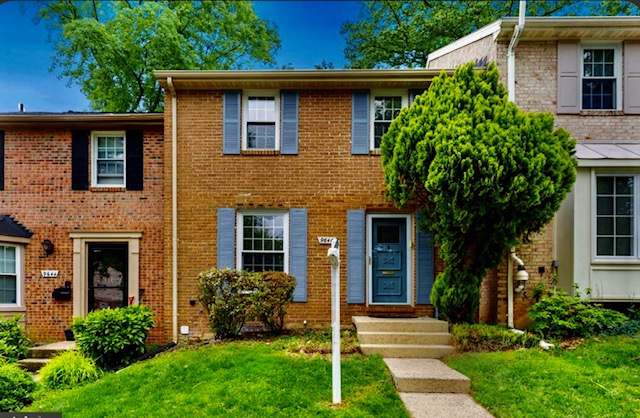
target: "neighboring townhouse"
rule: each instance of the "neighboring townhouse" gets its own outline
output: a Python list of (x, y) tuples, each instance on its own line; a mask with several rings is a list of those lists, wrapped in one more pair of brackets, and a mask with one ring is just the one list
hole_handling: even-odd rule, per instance
[[(496, 62), (516, 104), (523, 110), (554, 113), (556, 125), (567, 129), (578, 141), (576, 156), (578, 160), (576, 184), (552, 224), (530, 244), (518, 248), (518, 254), (527, 266), (530, 276), (525, 292), (529, 298), (537, 281), (550, 282), (552, 274), (557, 273), (559, 283), (569, 291), (576, 284), (584, 296), (588, 288), (594, 300), (629, 303), (640, 299), (640, 224), (635, 208), (640, 207), (640, 57), (640, 17), (530, 17), (521, 22), (514, 18), (501, 19), (430, 54), (427, 68), (454, 68), (471, 60), (481, 67), (492, 61)], [(497, 318), (492, 318), (489, 312), (481, 312), (483, 319), (505, 322), (508, 297), (506, 279), (502, 273), (488, 275), (482, 294), (491, 299), (485, 301), (484, 306), (493, 305), (497, 306)], [(515, 295), (515, 323), (526, 324), (526, 308), (532, 303), (519, 295)], [(510, 43), (515, 54), (510, 60)]]
[(429, 296), (434, 277), (434, 252), (431, 235), (416, 231), (416, 207), (397, 209), (384, 196), (384, 183), (379, 150), (380, 139), (402, 107), (408, 106), (416, 95), (428, 87), (437, 70), (409, 70), (235, 71), (156, 71), (156, 76), (165, 90), (166, 169), (165, 174), (165, 253), (166, 301), (176, 300), (169, 329), (188, 325), (190, 334), (203, 334), (210, 330), (198, 300), (197, 273), (214, 266), (253, 270), (284, 270), (297, 278), (294, 301), (289, 308), (288, 324), (326, 325), (330, 324), (331, 270), (327, 254), (329, 236), (340, 239), (342, 324), (349, 324), (353, 315), (434, 315)]
[(159, 325), (152, 331), (151, 340), (162, 341), (168, 339), (161, 324), (164, 313), (163, 192), (163, 114), (106, 114), (69, 112), (56, 114), (44, 113), (0, 114), (0, 317), (21, 314), (29, 337), (36, 342), (63, 340), (74, 316), (83, 316), (93, 310), (142, 302), (152, 308)]

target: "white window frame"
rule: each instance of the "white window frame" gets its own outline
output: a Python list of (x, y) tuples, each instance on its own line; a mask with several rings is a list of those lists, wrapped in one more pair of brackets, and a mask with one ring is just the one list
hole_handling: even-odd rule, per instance
[(17, 308), (22, 308), (24, 305), (23, 291), (24, 287), (24, 255), (23, 246), (18, 244), (2, 241), (4, 242), (0, 242), (0, 246), (7, 247), (11, 247), (15, 248), (16, 278), (16, 303), (0, 303), (0, 311), (7, 310), (7, 308), (10, 310)]
[[(266, 150), (271, 151), (276, 151), (280, 149), (280, 133), (281, 113), (280, 92), (277, 90), (245, 90), (242, 94), (242, 116), (242, 149), (249, 151), (262, 151)], [(275, 115), (275, 141), (274, 148), (248, 148), (248, 131), (247, 127), (249, 122), (253, 122), (249, 118), (249, 97), (274, 97)]]
[[(269, 210), (245, 210), (243, 211), (238, 211), (238, 215), (236, 219), (237, 224), (236, 231), (236, 265), (238, 270), (243, 270), (244, 268), (242, 261), (243, 251), (244, 253), (243, 240), (244, 230), (243, 228), (245, 216), (283, 216), (283, 240), (284, 262), (283, 270), (285, 273), (289, 273), (289, 250), (290, 246), (289, 223), (289, 211)], [(248, 251), (252, 253), (256, 251)], [(274, 253), (281, 251), (273, 251)]]
[[(640, 261), (640, 253), (638, 246), (640, 243), (640, 220), (637, 216), (640, 214), (638, 210), (640, 202), (640, 173), (631, 171), (600, 171), (592, 173), (591, 225), (592, 231), (591, 235), (592, 239), (592, 256), (594, 261), (603, 262), (601, 261), (616, 262), (636, 262)], [(632, 244), (634, 249), (631, 256), (621, 256), (597, 255), (597, 240), (598, 236), (597, 231), (597, 177), (610, 177), (612, 176), (626, 176), (634, 178), (634, 186), (633, 205), (634, 209), (632, 230), (633, 234)]]
[(409, 107), (409, 94), (408, 90), (400, 89), (378, 89), (376, 90), (371, 90), (370, 93), (369, 120), (370, 118), (369, 127), (370, 134), (369, 143), (369, 149), (373, 151), (377, 151), (381, 148), (375, 148), (375, 100), (376, 96), (399, 96), (401, 99), (401, 108), (405, 108)]
[[(103, 187), (107, 188), (112, 187), (122, 188), (126, 187), (126, 175), (127, 171), (126, 162), (126, 131), (96, 131), (92, 133), (92, 139), (91, 143), (92, 153), (91, 161), (92, 173), (92, 187)], [(98, 138), (106, 136), (119, 137), (123, 137), (123, 170), (122, 183), (110, 184), (98, 184)]]
[[(580, 109), (587, 111), (603, 111), (622, 110), (622, 86), (623, 82), (622, 77), (622, 51), (620, 43), (591, 41), (580, 44), (580, 61), (579, 68), (580, 80), (579, 87)], [(616, 81), (616, 104), (614, 109), (584, 109), (583, 104), (583, 93), (584, 67), (584, 49), (614, 49), (614, 77)], [(595, 78), (603, 78), (601, 77), (592, 77)]]

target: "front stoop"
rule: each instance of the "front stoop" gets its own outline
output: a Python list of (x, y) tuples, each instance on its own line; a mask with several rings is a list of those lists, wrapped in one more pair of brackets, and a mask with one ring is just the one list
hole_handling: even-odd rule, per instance
[(50, 360), (50, 359), (63, 352), (70, 350), (76, 350), (76, 346), (74, 341), (61, 341), (63, 342), (58, 342), (35, 347), (29, 348), (29, 357), (18, 362), (19, 366), (33, 373), (35, 373), (47, 364)]
[(365, 355), (379, 354), (384, 357), (397, 358), (444, 358), (455, 350), (450, 344), (452, 338), (448, 331), (448, 322), (426, 317), (414, 318), (381, 318), (357, 316), (352, 319), (356, 327), (361, 350)]

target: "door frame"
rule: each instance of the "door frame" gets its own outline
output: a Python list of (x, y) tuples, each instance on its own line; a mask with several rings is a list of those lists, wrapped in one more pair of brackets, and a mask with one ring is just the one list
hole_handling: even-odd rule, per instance
[(111, 231), (75, 231), (68, 234), (73, 241), (73, 317), (85, 317), (88, 312), (88, 251), (89, 243), (128, 243), (128, 297), (134, 296), (134, 305), (139, 304), (139, 292), (140, 240), (142, 236), (142, 231), (119, 231), (115, 232)]
[[(366, 245), (367, 267), (367, 275), (366, 279), (367, 295), (366, 306), (414, 306), (413, 288), (414, 290), (413, 281), (414, 276), (413, 271), (413, 252), (411, 251), (413, 247), (413, 223), (411, 214), (396, 214), (375, 213), (366, 215)], [(407, 299), (406, 303), (373, 303), (373, 261), (372, 247), (373, 231), (372, 229), (373, 219), (406, 219), (406, 295)]]

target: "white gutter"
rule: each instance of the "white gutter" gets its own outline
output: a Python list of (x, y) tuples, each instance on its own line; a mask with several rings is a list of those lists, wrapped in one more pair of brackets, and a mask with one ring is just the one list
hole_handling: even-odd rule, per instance
[(172, 77), (167, 77), (167, 84), (172, 97), (172, 189), (172, 293), (173, 341), (178, 342), (178, 291), (177, 287), (178, 283), (178, 262), (177, 258), (178, 254), (178, 241), (177, 198), (177, 98), (173, 83)]
[(521, 35), (524, 30), (525, 24), (526, 0), (521, 0), (519, 6), (519, 15), (518, 24), (515, 26), (512, 38), (508, 48), (508, 61), (507, 65), (508, 81), (508, 93), (509, 101), (515, 102), (515, 48), (517, 47)]
[[(519, 4), (519, 15), (518, 24), (515, 26), (512, 38), (508, 48), (507, 60), (508, 96), (509, 101), (515, 103), (515, 49), (517, 46), (525, 25), (526, 0), (521, 0)], [(507, 320), (509, 329), (514, 327), (514, 299), (513, 276), (513, 263), (514, 261), (521, 266), (525, 263), (515, 255), (515, 248), (511, 248), (508, 260), (508, 281), (507, 285), (508, 303)]]

